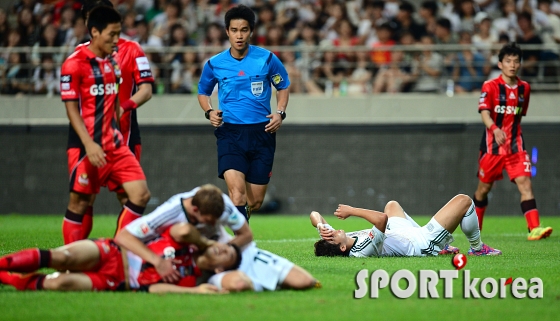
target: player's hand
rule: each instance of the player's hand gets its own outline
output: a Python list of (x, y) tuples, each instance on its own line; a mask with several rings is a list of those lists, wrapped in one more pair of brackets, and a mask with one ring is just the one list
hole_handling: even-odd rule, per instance
[(180, 280), (180, 273), (176, 269), (175, 263), (179, 263), (181, 262), (176, 260), (170, 259), (162, 259), (155, 267), (157, 272), (162, 278), (165, 283), (174, 283)]
[(106, 158), (105, 160), (106, 155), (100, 145), (94, 142), (91, 143), (85, 146), (86, 152), (89, 160), (92, 165), (96, 167), (102, 167), (106, 165)]
[(270, 119), (270, 121), (265, 127), (265, 131), (270, 133), (274, 133), (281, 127), (282, 123), (282, 117), (279, 113), (275, 113), (265, 116)]
[(319, 233), (322, 239), (329, 241), (332, 241), (334, 238), (334, 230), (326, 228), (321, 226), (319, 229)]
[[(209, 294), (220, 293), (219, 289), (215, 286), (210, 284), (204, 283), (196, 287), (197, 289), (197, 293), (205, 294)], [(222, 292), (225, 293), (227, 292)]]
[(351, 216), (351, 214), (353, 207), (347, 205), (341, 204), (339, 204), (339, 205), (335, 212), (334, 213), (335, 216), (340, 219), (343, 220)]
[(493, 131), (493, 132), (496, 142), (500, 145), (504, 144), (506, 141), (507, 136), (506, 135), (500, 128), (498, 128)]
[(211, 121), (212, 126), (216, 127), (220, 127), (221, 126), (223, 122), (223, 117), (222, 119), (223, 112), (219, 110), (216, 110), (209, 113), (210, 123)]

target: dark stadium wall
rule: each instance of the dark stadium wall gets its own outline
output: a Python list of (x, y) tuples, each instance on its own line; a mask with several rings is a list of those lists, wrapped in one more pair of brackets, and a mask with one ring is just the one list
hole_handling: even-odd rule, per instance
[[(315, 210), (331, 214), (339, 203), (381, 210), (388, 200), (398, 200), (410, 214), (433, 214), (456, 193), (473, 194), (477, 183), (476, 175), (478, 151), (483, 125), (432, 125), (312, 126), (284, 125), (277, 136), (277, 150), (272, 177), (269, 187), (270, 197), (280, 203), (279, 213), (302, 214)], [(14, 213), (35, 214), (62, 214), (65, 210), (68, 198), (68, 177), (65, 148), (67, 140), (67, 126), (38, 127), (0, 126), (0, 144), (2, 151), (0, 158), (0, 214)], [(205, 183), (213, 183), (224, 189), (225, 185), (217, 176), (216, 144), (212, 129), (208, 126), (142, 126), (143, 155), (141, 163), (146, 173), (152, 196), (148, 210), (153, 209), (171, 196)], [(557, 140), (560, 135), (560, 125), (526, 124), (523, 129), (527, 148), (531, 154), (533, 147), (538, 149), (537, 171), (533, 184), (540, 215), (555, 215), (560, 208), (560, 157)], [(490, 195), (490, 204), (486, 213), (493, 215), (521, 215), (517, 187), (505, 179), (498, 182)], [(119, 207), (114, 195), (103, 190), (96, 201), (95, 212), (101, 214), (118, 214)]]

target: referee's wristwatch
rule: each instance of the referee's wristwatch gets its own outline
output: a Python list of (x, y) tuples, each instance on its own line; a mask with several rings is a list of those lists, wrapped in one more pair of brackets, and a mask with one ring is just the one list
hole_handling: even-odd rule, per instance
[(211, 108), (209, 109), (205, 112), (205, 118), (209, 120), (210, 118), (210, 112), (214, 110)]
[(277, 110), (277, 114), (281, 115), (281, 119), (284, 120), (286, 118), (286, 114), (285, 111), (279, 110)]

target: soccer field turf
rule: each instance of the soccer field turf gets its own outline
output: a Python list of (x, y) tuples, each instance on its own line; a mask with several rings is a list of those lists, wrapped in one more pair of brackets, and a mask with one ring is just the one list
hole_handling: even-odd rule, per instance
[[(527, 280), (534, 277), (542, 278), (545, 297), (541, 299), (513, 299), (508, 285), (505, 299), (463, 298), (463, 272), (459, 271), (459, 278), (453, 281), (453, 299), (444, 299), (443, 279), (437, 284), (439, 299), (418, 299), (418, 288), (409, 299), (399, 299), (394, 297), (388, 287), (380, 290), (378, 299), (369, 299), (369, 292), (363, 299), (354, 299), (353, 294), (356, 289), (355, 275), (362, 269), (368, 269), (370, 274), (377, 269), (384, 269), (390, 274), (401, 269), (408, 269), (415, 273), (419, 270), (452, 270), (451, 257), (401, 258), (316, 258), (313, 253), (313, 243), (318, 237), (307, 216), (255, 216), (250, 221), (258, 246), (283, 256), (306, 269), (323, 283), (323, 288), (306, 291), (286, 291), (255, 293), (240, 293), (224, 295), (158, 295), (142, 293), (78, 293), (18, 292), (9, 286), (0, 286), (0, 320), (264, 320), (373, 320), (377, 319), (398, 320), (558, 320), (560, 311), (560, 237), (560, 218), (542, 217), (543, 223), (557, 229), (549, 239), (533, 242), (526, 241), (525, 222), (522, 217), (486, 217), (482, 237), (484, 242), (503, 251), (501, 257), (469, 257), (465, 269), (470, 270), (471, 278), (523, 278)], [(51, 248), (61, 245), (61, 216), (29, 216), (7, 215), (0, 217), (0, 255), (30, 247)], [(91, 237), (111, 236), (115, 230), (116, 216), (94, 216), (94, 228)], [(367, 228), (369, 224), (355, 217), (341, 222), (333, 216), (326, 216), (327, 220), (336, 228), (342, 228), (348, 231)], [(458, 227), (454, 234), (454, 244), (465, 254), (468, 249), (468, 243)], [(415, 217), (420, 224), (426, 224), (428, 217)], [(401, 287), (406, 287), (406, 282), (401, 280)]]

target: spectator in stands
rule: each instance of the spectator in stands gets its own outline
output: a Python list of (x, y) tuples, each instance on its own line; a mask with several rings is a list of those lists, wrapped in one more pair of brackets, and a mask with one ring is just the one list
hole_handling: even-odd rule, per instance
[[(491, 67), (492, 65), (491, 70), (487, 78), (485, 79), (489, 80), (494, 79), (500, 75), (502, 74), (502, 70), (498, 67), (499, 57), (499, 49), (492, 49), (492, 54), (489, 60)], [(502, 46), (508, 44), (510, 41), (509, 36), (506, 34), (500, 34), (498, 39), (497, 44), (502, 45)]]
[(334, 28), (336, 30), (337, 36), (336, 38), (332, 40), (333, 45), (338, 49), (338, 59), (342, 61), (353, 62), (356, 60), (355, 56), (356, 54), (352, 47), (359, 45), (360, 39), (355, 36), (354, 29), (352, 25), (349, 20), (343, 19), (338, 21)]
[[(31, 62), (36, 66), (40, 64), (42, 60), (43, 53), (38, 52), (40, 48), (54, 47), (58, 47), (62, 46), (57, 37), (57, 33), (56, 28), (53, 24), (49, 24), (44, 27), (42, 31), (41, 36), (38, 42), (34, 44), (32, 51), (31, 58)], [(57, 54), (56, 57), (51, 56), (51, 59), (54, 59), (57, 63), (61, 63), (63, 58), (61, 54)]]
[[(435, 43), (443, 45), (457, 44), (457, 40), (455, 34), (451, 30), (451, 23), (449, 19), (445, 18), (439, 18), (436, 23), (435, 39)], [(448, 76), (452, 71), (453, 67), (452, 65), (454, 61), (456, 56), (455, 52), (446, 50), (441, 50), (440, 53), (444, 60), (444, 71)]]
[(454, 0), (454, 11), (458, 16), (460, 20), (459, 31), (467, 31), (473, 34), (474, 30), (474, 20), (476, 13), (473, 0)]
[(170, 41), (169, 37), (171, 34), (171, 27), (177, 24), (181, 25), (184, 27), (186, 24), (184, 20), (181, 16), (181, 8), (180, 3), (176, 0), (168, 0), (165, 5), (165, 10), (161, 13), (154, 17), (151, 23), (151, 28), (153, 33), (161, 38), (166, 42)]
[(455, 93), (475, 92), (480, 90), (487, 74), (489, 73), (490, 68), (483, 55), (471, 49), (472, 41), (470, 32), (466, 31), (462, 31), (460, 34), (459, 45), (469, 46), (469, 48), (461, 50), (457, 55), (456, 61), (454, 62), (453, 77), (455, 84)]
[(403, 0), (399, 7), (398, 13), (392, 21), (394, 25), (393, 39), (397, 41), (400, 39), (401, 34), (407, 32), (411, 33), (417, 42), (426, 32), (423, 25), (416, 22), (412, 16), (415, 10), (413, 5), (409, 2)]
[(90, 36), (86, 28), (85, 23), (82, 17), (79, 17), (75, 19), (73, 27), (66, 33), (66, 38), (64, 44), (70, 52), (73, 52), (74, 48), (78, 45), (86, 42), (90, 40)]
[(371, 93), (372, 88), (373, 70), (373, 66), (369, 58), (368, 52), (364, 51), (357, 51), (356, 54), (356, 67), (352, 71), (348, 78), (348, 95), (361, 95)]
[(186, 29), (189, 34), (193, 34), (193, 33), (197, 32), (199, 25), (197, 14), (197, 8), (195, 4), (195, 0), (180, 0), (180, 5), (181, 3), (182, 10), (181, 14), (182, 18), (186, 20)]
[(391, 93), (397, 93), (402, 92), (403, 88), (413, 81), (415, 80), (411, 72), (410, 66), (403, 65), (404, 54), (403, 51), (397, 50), (391, 51), (391, 63), (380, 68), (376, 75), (373, 85), (373, 93), (380, 93), (384, 92)]
[(360, 39), (360, 44), (370, 45), (378, 40), (376, 33), (376, 28), (387, 21), (387, 19), (383, 17), (383, 11), (385, 4), (383, 1), (377, 0), (375, 1), (364, 1), (363, 16), (358, 25), (357, 35)]
[[(225, 30), (220, 24), (216, 23), (211, 23), (206, 29), (205, 35), (201, 42), (197, 45), (201, 48), (209, 47), (222, 48), (228, 48), (229, 44)], [(220, 52), (222, 50), (217, 50), (212, 52), (207, 52), (203, 51), (200, 55), (199, 60), (203, 63), (212, 56)]]
[(372, 44), (371, 46), (374, 50), (371, 52), (370, 57), (376, 69), (388, 64), (391, 62), (391, 52), (384, 50), (378, 50), (381, 48), (388, 48), (393, 46), (396, 42), (392, 38), (393, 29), (391, 23), (384, 23), (377, 28), (377, 33), (378, 41)]
[(419, 10), (419, 15), (422, 19), (424, 23), (424, 28), (427, 34), (431, 36), (435, 34), (436, 25), (438, 13), (438, 6), (437, 2), (432, 0), (428, 0), (423, 2), (422, 3)]
[(300, 4), (297, 1), (292, 0), (286, 1), (277, 14), (276, 23), (281, 26), (284, 30), (289, 31), (293, 30), (297, 26), (299, 19), (299, 12), (298, 8)]
[(334, 2), (328, 6), (329, 17), (321, 28), (320, 35), (321, 39), (325, 39), (332, 40), (336, 38), (337, 34), (335, 28), (338, 22), (344, 19), (348, 20), (349, 19), (346, 8), (344, 3)]
[(285, 45), (284, 31), (281, 25), (273, 24), (268, 27), (264, 43), (262, 45), (273, 52), (276, 56), (280, 58), (280, 51), (276, 50), (271, 50), (273, 49), (269, 47), (277, 47)]
[(9, 32), (10, 30), (10, 26), (8, 21), (6, 12), (4, 9), (0, 8), (0, 47), (3, 47), (7, 45), (7, 41)]
[(492, 21), (489, 15), (485, 12), (480, 11), (475, 17), (475, 32), (472, 38), (472, 42), (479, 52), (484, 55), (485, 59), (489, 59), (491, 55), (491, 47), (497, 42), (498, 38), (491, 33), (491, 27)]
[[(532, 15), (528, 12), (524, 11), (517, 15), (517, 20), (519, 28), (521, 32), (516, 39), (517, 43), (521, 45), (525, 44), (532, 45), (539, 45), (543, 44), (541, 37), (536, 33), (532, 21)], [(521, 68), (521, 76), (530, 82), (535, 80), (539, 72), (538, 66), (541, 54), (541, 50), (535, 49), (523, 49), (523, 56)]]
[(504, 0), (501, 2), (500, 9), (501, 15), (493, 20), (491, 31), (497, 38), (501, 34), (508, 34), (510, 41), (514, 41), (516, 37), (518, 28), (517, 19), (517, 15), (515, 5), (515, 0)]
[(22, 46), (21, 45), (21, 37), (20, 33), (18, 29), (11, 29), (8, 34), (6, 47), (5, 48), (0, 54), (2, 56), (0, 56), (5, 66), (8, 64), (10, 53), (12, 52), (11, 48), (18, 47)]
[(144, 18), (136, 19), (137, 36), (134, 40), (138, 42), (141, 46), (144, 51), (147, 47), (156, 48), (163, 48), (163, 40), (159, 37), (150, 32), (151, 31), (150, 27), (148, 23)]
[(2, 91), (4, 94), (15, 95), (20, 95), (29, 92), (30, 86), (29, 80), (30, 78), (28, 70), (26, 66), (26, 55), (23, 53), (17, 53), (13, 52), (9, 54), (7, 68), (5, 73), (5, 77), (3, 82)]
[(42, 54), (42, 61), (40, 65), (36, 67), (33, 75), (33, 93), (38, 94), (45, 94), (50, 97), (54, 94), (59, 94), (60, 78), (60, 69), (55, 66), (55, 61), (52, 55), (48, 54)]
[(175, 60), (173, 63), (173, 68), (170, 79), (171, 83), (171, 93), (182, 94), (189, 94), (197, 92), (196, 86), (200, 77), (202, 64), (198, 60), (198, 56), (196, 52), (187, 52), (182, 54), (182, 59), (179, 61)]
[(551, 6), (553, 2), (552, 0), (538, 0), (538, 7), (539, 11), (543, 13), (547, 17), (548, 23), (548, 31), (552, 39), (555, 43), (560, 44), (560, 17), (556, 14), (552, 12)]
[[(76, 18), (80, 15), (77, 15), (72, 6), (68, 5), (61, 9), (60, 19), (54, 22), (58, 29), (58, 33), (57, 38), (60, 43), (67, 43), (70, 38), (72, 38), (72, 31), (74, 27), (75, 29), (76, 23)], [(84, 25), (84, 21), (81, 19), (81, 24), (83, 27), (84, 33), (87, 33), (87, 30)]]
[(476, 4), (480, 10), (487, 13), (490, 17), (494, 17), (499, 14), (501, 0), (474, 0)]
[(131, 40), (136, 38), (137, 36), (136, 20), (136, 16), (137, 16), (136, 12), (132, 10), (128, 10), (124, 15), (121, 27), (121, 36)]
[(291, 83), (289, 89), (291, 93), (303, 93), (304, 89), (302, 77), (302, 66), (298, 65), (296, 57), (295, 52), (291, 51), (284, 51), (280, 53), (280, 58), (286, 70), (290, 77), (290, 81)]
[(256, 44), (261, 46), (265, 44), (268, 28), (274, 24), (276, 19), (274, 8), (270, 5), (267, 4), (262, 6), (258, 12), (258, 16), (252, 38), (252, 41)]
[(425, 35), (421, 39), (420, 44), (425, 46), (419, 56), (418, 55), (413, 66), (413, 77), (415, 81), (415, 84), (412, 90), (415, 92), (428, 93), (436, 93), (440, 91), (441, 85), (440, 76), (442, 75), (443, 67), (443, 57), (438, 53), (432, 50), (429, 46), (435, 45), (432, 37)]
[(31, 9), (24, 7), (18, 14), (18, 27), (21, 37), (21, 41), (22, 45), (27, 46), (32, 46), (39, 40), (40, 34), (40, 29), (36, 23), (35, 23), (33, 15)]
[(347, 69), (338, 61), (334, 46), (330, 42), (324, 40), (320, 47), (324, 50), (320, 66), (313, 70), (312, 77), (309, 82), (306, 83), (306, 88), (309, 94), (325, 93), (329, 96), (333, 94), (334, 89), (338, 88), (340, 83), (347, 75)]
[(144, 17), (146, 21), (150, 26), (151, 28), (152, 24), (152, 20), (158, 15), (162, 13), (163, 13), (163, 9), (167, 0), (153, 0), (152, 6), (144, 13)]

